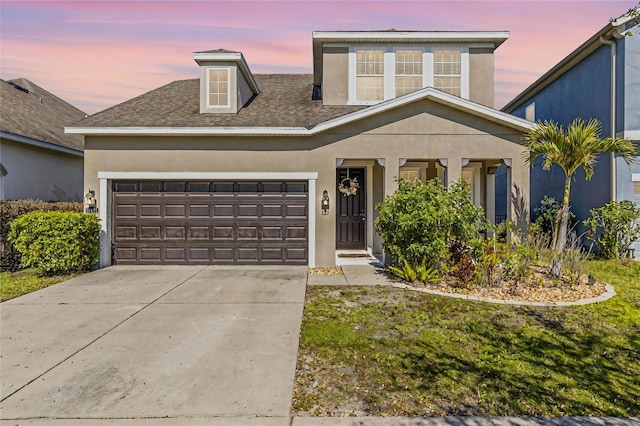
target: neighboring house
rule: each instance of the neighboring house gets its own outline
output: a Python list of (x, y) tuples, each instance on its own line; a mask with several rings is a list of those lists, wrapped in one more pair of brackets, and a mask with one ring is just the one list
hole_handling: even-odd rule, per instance
[(0, 80), (0, 200), (37, 199), (45, 201), (81, 201), (83, 196), (83, 136), (64, 133), (64, 127), (86, 117), (85, 113), (26, 79), (22, 78), (8, 81)]
[[(176, 81), (90, 117), (66, 129), (68, 133), (85, 135), (85, 189), (97, 189), (98, 209), (103, 228), (101, 266), (117, 263), (205, 264), (209, 263), (335, 265), (337, 249), (382, 255), (382, 239), (374, 232), (375, 205), (397, 189), (397, 177), (425, 180), (438, 177), (447, 183), (464, 177), (471, 182), (473, 201), (492, 210), (494, 199), (494, 172), (499, 164), (509, 165), (509, 181), (524, 194), (529, 194), (529, 171), (522, 159), (521, 136), (534, 124), (493, 109), (494, 50), (508, 38), (508, 32), (429, 32), (395, 31), (313, 32), (313, 75), (253, 75), (241, 53), (222, 49), (193, 53), (200, 68), (200, 79)], [(345, 195), (336, 188), (350, 179), (359, 185), (354, 195)], [(520, 221), (525, 216), (514, 204), (507, 214)]]
[[(584, 119), (597, 118), (603, 123), (602, 137), (614, 135), (640, 143), (640, 38), (638, 22), (628, 17), (622, 17), (609, 23), (556, 65), (504, 107), (503, 111), (532, 120), (552, 120), (566, 127), (576, 116)], [(571, 192), (571, 209), (580, 221), (588, 218), (590, 209), (600, 207), (612, 200), (628, 200), (640, 202), (640, 164), (630, 167), (620, 158), (604, 153), (599, 159), (593, 180), (586, 182), (582, 168), (576, 173)], [(543, 171), (539, 162), (531, 171), (531, 209), (537, 207), (545, 194), (561, 200), (565, 176), (557, 166), (548, 171)], [(640, 242), (635, 242), (636, 257), (640, 257)], [(633, 36), (625, 36), (627, 31), (631, 31)]]

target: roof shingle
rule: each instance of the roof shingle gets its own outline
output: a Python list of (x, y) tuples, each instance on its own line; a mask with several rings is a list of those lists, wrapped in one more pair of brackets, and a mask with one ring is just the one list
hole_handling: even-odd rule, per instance
[(0, 80), (0, 130), (22, 136), (77, 150), (84, 150), (84, 138), (80, 135), (64, 134), (64, 126), (73, 124), (87, 115), (82, 111), (28, 80), (21, 78), (8, 81)]
[(182, 80), (173, 82), (91, 116), (75, 124), (78, 127), (264, 127), (312, 127), (317, 124), (364, 108), (364, 106), (324, 106), (321, 101), (311, 100), (313, 81), (313, 76), (304, 74), (258, 74), (254, 76), (261, 92), (236, 114), (214, 113), (200, 114), (200, 109), (199, 79)]

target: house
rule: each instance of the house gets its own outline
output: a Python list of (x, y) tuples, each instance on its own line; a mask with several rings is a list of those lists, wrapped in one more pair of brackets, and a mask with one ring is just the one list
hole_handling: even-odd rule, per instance
[(0, 79), (0, 200), (37, 199), (48, 201), (81, 201), (83, 196), (83, 139), (82, 135), (64, 134), (64, 126), (86, 117), (85, 113), (30, 81), (23, 78), (6, 81)]
[[(313, 32), (313, 75), (253, 74), (242, 53), (228, 50), (199, 51), (192, 54), (200, 70), (200, 78), (174, 82), (96, 114), (66, 129), (67, 133), (85, 135), (85, 190), (96, 189), (103, 230), (101, 264), (270, 264), (335, 265), (337, 252), (345, 250), (382, 256), (382, 241), (374, 230), (375, 206), (397, 188), (397, 178), (426, 180), (437, 177), (448, 183), (465, 177), (471, 184), (473, 201), (491, 210), (494, 203), (494, 173), (498, 165), (508, 165), (509, 184), (525, 195), (529, 190), (529, 171), (522, 159), (521, 136), (534, 124), (493, 108), (494, 50), (508, 38), (508, 32), (438, 32), (384, 31)], [(507, 215), (523, 217), (515, 202)]]
[[(531, 120), (552, 120), (566, 127), (576, 116), (585, 119), (596, 118), (603, 123), (602, 137), (614, 135), (640, 143), (640, 38), (638, 20), (627, 15), (616, 20), (612, 20), (505, 106), (502, 111)], [(599, 159), (593, 180), (586, 182), (582, 168), (576, 174), (572, 185), (571, 208), (580, 222), (588, 217), (590, 209), (600, 207), (613, 200), (628, 200), (640, 202), (640, 164), (630, 167), (620, 158), (610, 154), (602, 154)], [(561, 201), (565, 176), (559, 168), (555, 167), (545, 172), (538, 163), (531, 171), (531, 208), (538, 206), (545, 193)], [(640, 241), (635, 243), (635, 255), (640, 257)]]

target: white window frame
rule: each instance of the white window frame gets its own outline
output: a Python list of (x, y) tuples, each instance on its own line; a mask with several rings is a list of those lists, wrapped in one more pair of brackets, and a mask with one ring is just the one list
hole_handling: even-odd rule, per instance
[[(410, 167), (404, 166), (400, 168), (399, 173), (399, 177), (402, 178), (402, 172), (417, 172), (417, 179), (421, 181), (422, 181), (422, 176), (421, 167), (409, 166)], [(411, 180), (409, 181), (414, 181), (412, 180)]]
[(529, 121), (535, 122), (536, 118), (535, 117), (535, 102), (533, 102), (526, 106), (525, 111), (525, 119)]
[[(212, 67), (206, 67), (205, 74), (206, 72), (206, 107), (213, 109), (217, 108), (222, 109), (227, 109), (231, 107), (231, 77), (232, 67), (210, 66)], [(227, 105), (214, 105), (210, 104), (210, 70), (227, 70)]]
[(460, 52), (460, 98), (469, 99), (469, 50), (468, 46), (450, 45), (439, 45), (431, 47), (430, 52), (430, 68), (429, 72), (430, 78), (430, 85), (435, 88), (435, 59), (434, 61), (435, 51), (442, 50), (456, 50)]
[[(387, 94), (388, 54), (388, 50), (386, 46), (374, 46), (363, 46), (351, 47), (349, 51), (349, 104), (358, 105), (374, 105), (388, 99)], [(382, 76), (383, 80), (383, 99), (378, 101), (371, 101), (357, 100), (357, 51), (376, 50), (383, 52), (383, 72)]]
[(348, 99), (347, 105), (374, 105), (383, 101), (356, 101), (356, 92), (357, 50), (384, 50), (384, 101), (395, 98), (395, 50), (423, 50), (423, 64), (422, 87), (434, 87), (434, 67), (433, 54), (434, 50), (459, 50), (461, 54), (461, 98), (469, 100), (469, 47), (485, 47), (480, 44), (463, 45), (457, 44), (440, 44), (436, 45), (422, 44), (417, 45), (409, 44), (365, 44), (356, 46), (338, 43), (324, 45), (334, 47), (349, 47), (348, 66), (349, 70)]
[(416, 51), (421, 52), (421, 60), (422, 72), (423, 73), (419, 74), (421, 81), (420, 88), (425, 88), (425, 59), (424, 48), (420, 46), (396, 46), (393, 51), (393, 79), (392, 83), (393, 87), (393, 97), (398, 97), (397, 95), (396, 78), (400, 76), (401, 77), (407, 77), (418, 76), (418, 74), (397, 74), (396, 71), (397, 58), (396, 56), (398, 51)]

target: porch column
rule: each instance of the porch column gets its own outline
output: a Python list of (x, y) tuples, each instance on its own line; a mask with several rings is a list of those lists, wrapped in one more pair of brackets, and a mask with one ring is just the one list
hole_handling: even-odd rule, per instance
[(446, 183), (448, 187), (451, 183), (459, 181), (462, 177), (462, 173), (463, 159), (460, 157), (448, 157), (446, 163), (447, 170), (446, 171)]
[(396, 191), (398, 187), (397, 180), (399, 173), (399, 167), (400, 162), (398, 157), (388, 157), (384, 159), (378, 159), (379, 164), (384, 167), (384, 195), (391, 195)]
[(507, 198), (506, 203), (507, 207), (506, 212), (506, 220), (513, 222), (513, 218), (515, 213), (515, 204), (512, 195), (512, 162), (510, 158), (504, 159), (502, 161), (506, 169), (506, 185), (507, 189), (506, 194)]
[(486, 214), (487, 218), (491, 223), (495, 225), (495, 179), (496, 167), (487, 167), (486, 180)]

